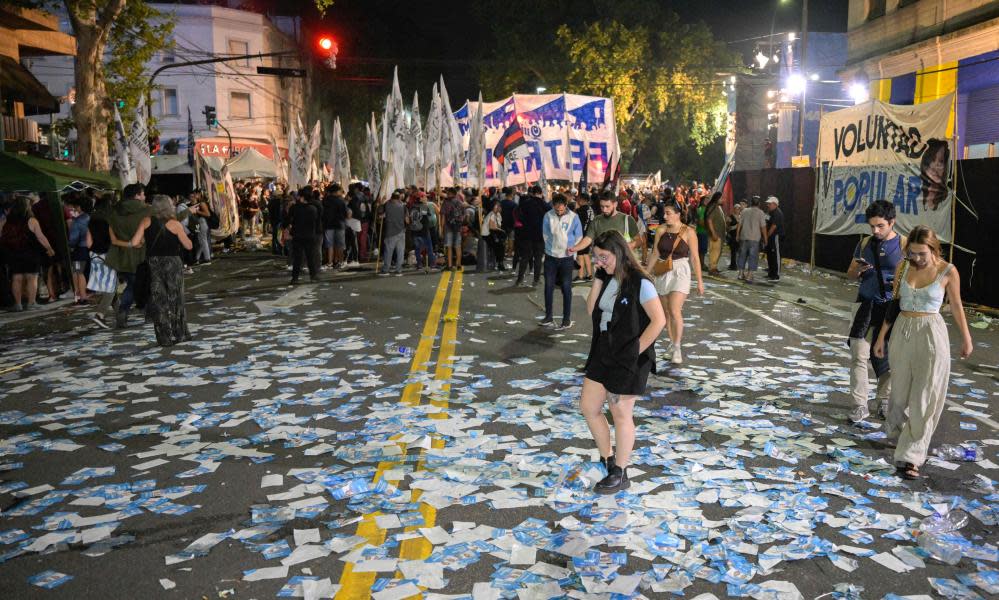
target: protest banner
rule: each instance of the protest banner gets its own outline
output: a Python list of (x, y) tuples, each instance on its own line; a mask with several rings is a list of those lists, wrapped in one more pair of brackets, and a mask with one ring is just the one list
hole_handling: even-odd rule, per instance
[(864, 211), (874, 200), (888, 200), (896, 206), (898, 231), (905, 234), (917, 225), (928, 225), (945, 241), (952, 240), (952, 212), (953, 192), (949, 186), (952, 145), (948, 137), (948, 121), (954, 99), (952, 94), (935, 101), (914, 105), (893, 105), (874, 100), (849, 108), (825, 114), (820, 120), (815, 232), (828, 235), (848, 235), (868, 232)]
[[(485, 186), (502, 186), (500, 165), (495, 148), (512, 122), (517, 121), (523, 132), (527, 147), (526, 158), (505, 164), (507, 185), (537, 182), (542, 175), (542, 163), (547, 180), (575, 181), (579, 179), (586, 164), (588, 181), (602, 181), (616, 156), (617, 138), (612, 99), (569, 94), (516, 95), (500, 101), (482, 103), (482, 129), (485, 142)], [(454, 113), (462, 138), (463, 150), (468, 151), (470, 139), (470, 115), (476, 114), (479, 102), (469, 101)], [(445, 169), (444, 185), (453, 185), (454, 169)], [(467, 168), (460, 168), (459, 173), (463, 182), (468, 180)]]

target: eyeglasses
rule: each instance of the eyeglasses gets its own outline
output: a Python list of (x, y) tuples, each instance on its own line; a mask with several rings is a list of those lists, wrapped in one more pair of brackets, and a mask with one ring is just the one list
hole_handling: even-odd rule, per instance
[(611, 257), (610, 255), (602, 255), (594, 253), (592, 258), (593, 262), (600, 263), (605, 263), (609, 261)]

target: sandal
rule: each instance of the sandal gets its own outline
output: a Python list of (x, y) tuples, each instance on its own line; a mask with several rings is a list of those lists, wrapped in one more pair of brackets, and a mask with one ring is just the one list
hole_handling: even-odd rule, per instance
[(924, 479), (927, 477), (920, 473), (918, 467), (910, 463), (899, 463), (897, 466), (897, 472), (903, 479), (910, 480), (919, 480)]

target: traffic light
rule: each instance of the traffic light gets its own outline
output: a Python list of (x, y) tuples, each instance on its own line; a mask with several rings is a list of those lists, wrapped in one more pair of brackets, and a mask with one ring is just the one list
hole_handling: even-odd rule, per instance
[(327, 66), (332, 69), (336, 69), (336, 58), (338, 51), (338, 46), (332, 37), (326, 34), (322, 34), (317, 37), (316, 43), (321, 55), (325, 57)]
[(123, 110), (125, 107), (125, 100), (123, 99), (117, 99), (115, 103), (116, 107), (120, 110)]
[(209, 127), (213, 127), (217, 125), (217, 119), (216, 110), (215, 106), (205, 105), (204, 109), (202, 112), (206, 118), (206, 123)]

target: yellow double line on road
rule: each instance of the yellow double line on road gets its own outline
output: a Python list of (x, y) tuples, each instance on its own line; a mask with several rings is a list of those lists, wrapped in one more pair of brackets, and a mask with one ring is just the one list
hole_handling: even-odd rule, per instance
[[(450, 361), (453, 356), (457, 329), (457, 319), (460, 303), (462, 276), (461, 271), (453, 275), (445, 271), (441, 276), (423, 328), (421, 338), (413, 357), (408, 378), (414, 379), (424, 372), (431, 356), (446, 297), (448, 301), (435, 374), (435, 380), (448, 380), (451, 375)], [(377, 573), (354, 572), (354, 563), (348, 562), (344, 567), (340, 580), (341, 588), (336, 596), (337, 600), (357, 600), (369, 598)], [(373, 546), (379, 546), (385, 542), (386, 531), (377, 526), (375, 519), (381, 512), (365, 515), (357, 527), (356, 535), (363, 537)], [(400, 557), (404, 559), (426, 558), (430, 552), (431, 546), (424, 538), (403, 541)], [(412, 406), (420, 405), (424, 384), (419, 380), (406, 384), (400, 399), (401, 403)], [(377, 468), (373, 483), (382, 479), (386, 471), (404, 465), (404, 461), (381, 461)], [(422, 503), (421, 510), (425, 520), (423, 527), (433, 527), (436, 511), (431, 507)], [(434, 405), (446, 407), (449, 384), (443, 384), (440, 388), (443, 398), (432, 401)], [(434, 439), (433, 447), (443, 447), (443, 440)], [(414, 490), (412, 500), (417, 502), (420, 491)], [(399, 444), (404, 459), (406, 452), (406, 446)], [(422, 459), (417, 465), (417, 471), (423, 468)], [(434, 418), (447, 418), (446, 414), (441, 413)], [(390, 481), (391, 485), (397, 485), (398, 481)]]

